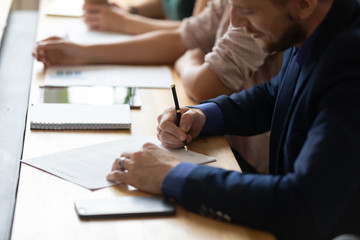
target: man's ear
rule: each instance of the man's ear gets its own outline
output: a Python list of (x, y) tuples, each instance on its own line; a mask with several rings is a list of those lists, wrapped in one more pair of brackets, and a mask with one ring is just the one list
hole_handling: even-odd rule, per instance
[(290, 7), (290, 11), (291, 17), (295, 20), (305, 20), (309, 18), (315, 11), (318, 5), (319, 0), (292, 0), (294, 1), (290, 1), (291, 6)]
[(298, 16), (300, 20), (305, 20), (309, 18), (315, 11), (318, 5), (318, 0), (297, 0)]

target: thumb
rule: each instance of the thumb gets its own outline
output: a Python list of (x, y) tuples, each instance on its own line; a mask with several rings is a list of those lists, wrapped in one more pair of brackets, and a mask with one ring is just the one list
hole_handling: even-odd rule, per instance
[(188, 134), (189, 137), (190, 135), (192, 139), (196, 138), (200, 133), (205, 123), (206, 119), (206, 117), (201, 110), (194, 108), (187, 111), (183, 114), (181, 119), (180, 128)]
[(187, 133), (188, 132), (189, 132), (192, 126), (192, 118), (190, 113), (189, 115), (186, 111), (183, 115), (182, 113), (181, 119), (179, 125), (180, 129)]

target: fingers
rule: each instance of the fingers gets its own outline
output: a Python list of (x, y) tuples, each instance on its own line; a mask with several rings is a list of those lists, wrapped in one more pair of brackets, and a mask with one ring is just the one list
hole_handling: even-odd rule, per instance
[[(106, 179), (109, 181), (119, 181), (123, 183), (128, 184), (140, 190), (151, 193), (161, 194), (161, 187), (165, 177), (171, 169), (181, 162), (181, 160), (170, 152), (159, 147), (151, 143), (145, 143), (140, 151), (129, 153), (122, 153), (120, 158), (117, 158), (113, 164), (111, 172), (107, 175)], [(126, 170), (119, 170), (123, 168)]]
[(62, 38), (56, 36), (52, 36), (52, 37), (47, 38), (38, 42), (32, 53), (33, 56), (39, 61), (46, 62), (46, 52), (47, 45), (57, 42), (59, 42), (63, 40)]
[[(190, 128), (191, 124), (187, 122), (191, 119), (187, 118), (183, 119), (182, 116), (179, 128), (177, 125), (178, 120), (176, 116), (175, 109), (173, 108), (167, 108), (158, 118), (158, 132), (157, 137), (162, 143), (164, 147), (169, 148), (178, 148), (183, 146), (183, 141), (186, 140), (189, 142), (193, 139), (187, 134)], [(188, 109), (184, 108), (186, 109), (181, 109), (183, 115), (186, 110)]]
[[(165, 154), (169, 154), (169, 151), (165, 150), (166, 149), (161, 148), (157, 145), (152, 143), (145, 143), (142, 147), (142, 151), (146, 154), (150, 156), (151, 154), (151, 156), (159, 161), (161, 161), (163, 155), (164, 156)], [(170, 157), (165, 157), (166, 160), (168, 160), (172, 157), (168, 156)]]
[(83, 16), (83, 20), (88, 26), (90, 30), (104, 30), (104, 15), (107, 13), (101, 12), (86, 12)]
[(86, 24), (88, 24), (94, 22), (98, 22), (99, 20), (98, 21), (99, 17), (99, 14), (94, 14), (92, 13), (88, 14), (90, 13), (86, 13), (83, 15), (83, 19)]
[(101, 26), (98, 20), (99, 19), (94, 19), (96, 20), (84, 20), (84, 21), (88, 26), (89, 30), (100, 30), (101, 28)]
[(33, 53), (32, 51), (32, 55), (39, 61), (42, 61), (44, 59), (45, 55), (43, 50), (42, 49), (34, 48)]
[(127, 169), (129, 163), (127, 162), (132, 160), (129, 159), (131, 158), (131, 154), (127, 152), (123, 152), (119, 158), (116, 158), (112, 166), (111, 171), (120, 170), (121, 170), (119, 165), (120, 159), (125, 159), (125, 161), (123, 161), (122, 167), (125, 169)]
[(183, 114), (182, 115), (181, 120), (179, 124), (179, 127), (182, 131), (187, 132), (190, 130), (192, 119), (191, 114), (187, 114), (185, 113)]
[[(169, 151), (159, 147), (158, 145), (151, 143), (145, 143), (142, 148), (143, 153), (148, 156), (151, 156), (155, 161), (156, 162), (164, 164), (168, 166), (172, 166), (173, 167), (180, 163), (181, 161), (180, 159), (175, 156)], [(151, 161), (148, 158), (147, 162)]]
[(125, 171), (125, 162), (126, 158), (122, 158), (123, 157), (119, 158), (116, 158), (112, 166), (111, 171)]
[[(130, 166), (130, 162), (132, 162), (131, 158), (131, 154), (127, 152), (123, 152), (119, 158), (116, 158), (112, 166), (111, 171), (107, 176), (106, 179), (109, 181), (116, 181), (128, 183), (129, 181), (127, 175), (127, 171), (126, 171), (129, 167)], [(122, 164), (119, 163), (122, 161)]]
[(205, 115), (200, 109), (192, 108), (193, 109), (185, 108), (181, 108), (182, 115), (179, 127), (176, 126), (177, 121), (175, 112), (174, 108), (169, 108), (161, 115), (158, 118), (159, 125), (157, 127), (161, 129), (160, 134), (157, 135), (158, 138), (166, 148), (178, 148), (183, 146), (183, 142), (185, 139), (189, 143), (199, 135), (205, 123), (206, 119)]
[(161, 130), (180, 138), (180, 140), (185, 140), (186, 138), (186, 133), (181, 129), (177, 126), (178, 122), (178, 121), (175, 110), (173, 107), (165, 110), (164, 112), (158, 120), (159, 126)]
[(62, 39), (58, 39), (54, 40), (43, 41), (39, 42), (35, 49), (37, 52), (33, 54), (36, 56), (39, 61), (43, 62), (46, 66), (53, 65), (74, 65), (85, 64), (84, 54), (84, 47), (81, 45), (66, 41)]
[(32, 53), (32, 54), (37, 60), (38, 61), (42, 62), (46, 65), (45, 63), (47, 62), (46, 57), (45, 50), (41, 47), (39, 45), (35, 47)]
[(56, 37), (52, 37), (45, 40), (43, 40), (37, 43), (36, 50), (38, 50), (38, 54), (42, 55), (48, 50), (58, 49), (62, 49), (64, 45), (65, 42), (63, 38)]
[(83, 6), (83, 10), (86, 12), (94, 13), (95, 12), (99, 12), (105, 7), (109, 6), (110, 5), (102, 4), (86, 3), (84, 3)]
[(59, 40), (50, 40), (45, 42), (46, 41), (39, 42), (33, 52), (33, 56), (36, 57), (37, 60), (43, 62), (45, 66), (46, 66), (50, 65), (49, 56), (48, 58), (47, 52), (49, 49), (53, 49), (59, 47), (57, 46), (52, 45), (52, 42), (57, 41)]
[[(141, 162), (141, 158), (140, 159), (138, 155), (142, 152), (140, 151), (132, 153), (127, 152), (123, 152), (120, 157), (115, 160), (112, 166), (111, 172), (105, 177), (109, 181), (113, 181), (120, 182), (131, 185), (138, 188), (137, 183), (139, 181), (138, 176), (138, 174), (134, 174), (133, 171), (137, 172), (136, 171), (134, 166), (134, 162)], [(123, 162), (120, 164), (121, 160)], [(136, 164), (141, 165), (141, 163)]]
[(106, 177), (106, 178), (108, 181), (121, 182), (128, 183), (129, 181), (128, 173), (126, 172), (121, 171), (117, 170), (110, 172)]
[[(167, 148), (179, 148), (183, 146), (183, 141), (185, 141), (181, 139), (186, 139), (189, 143), (191, 140), (186, 134), (186, 133), (181, 132), (181, 137), (177, 136), (174, 135), (174, 134), (162, 129), (158, 135), (157, 136), (162, 145)], [(175, 127), (177, 128), (176, 125)], [(165, 129), (167, 129), (166, 127)], [(184, 136), (186, 137), (183, 137)]]
[(149, 153), (156, 153), (158, 151), (163, 151), (165, 150), (161, 148), (155, 144), (151, 143), (145, 143), (142, 147), (142, 151)]
[(109, 6), (108, 5), (100, 4), (98, 4), (84, 3), (83, 8), (83, 9), (85, 12), (83, 15), (83, 20), (88, 26), (90, 30), (99, 30), (100, 28), (100, 18), (103, 13), (104, 15), (104, 8)]

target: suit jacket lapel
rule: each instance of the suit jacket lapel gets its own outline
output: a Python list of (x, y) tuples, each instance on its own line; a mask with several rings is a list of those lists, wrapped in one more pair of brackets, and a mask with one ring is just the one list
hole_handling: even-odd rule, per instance
[(283, 77), (277, 100), (275, 104), (273, 117), (272, 122), (270, 140), (270, 154), (271, 162), (275, 160), (274, 164), (270, 164), (270, 172), (277, 174), (283, 170), (279, 162), (280, 157), (279, 156), (280, 152), (281, 140), (284, 130), (284, 124), (288, 114), (288, 110), (292, 99), (296, 84), (299, 71), (299, 67), (296, 61), (295, 56), (295, 48), (293, 48), (290, 57), (289, 63), (286, 72)]
[[(291, 120), (292, 115), (299, 98), (310, 78), (310, 74), (314, 71), (318, 58), (326, 47), (328, 42), (342, 30), (351, 20), (355, 16), (359, 14), (359, 5), (357, 1), (353, 0), (335, 0), (332, 8), (325, 20), (321, 25), (321, 27), (310, 54), (303, 66), (299, 77), (291, 80), (286, 76), (284, 75), (278, 96), (274, 109), (271, 131), (270, 150), (270, 173), (276, 174), (280, 174), (284, 172), (283, 155), (284, 142), (288, 133), (287, 129)], [(298, 79), (299, 85), (295, 94), (294, 95), (294, 90)], [(289, 68), (291, 64), (291, 61), (287, 67)], [(283, 95), (286, 91), (288, 94)]]

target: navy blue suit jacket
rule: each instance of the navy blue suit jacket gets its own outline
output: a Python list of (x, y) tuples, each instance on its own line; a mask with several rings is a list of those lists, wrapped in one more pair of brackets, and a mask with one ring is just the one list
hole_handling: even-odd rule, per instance
[[(280, 239), (329, 239), (342, 233), (360, 233), (360, 23), (359, 6), (357, 0), (335, 0), (333, 7), (319, 29), (310, 54), (302, 67), (298, 80), (301, 84), (297, 93), (285, 101), (289, 101), (289, 107), (285, 109), (285, 122), (279, 126), (272, 122), (281, 103), (277, 102), (284, 80), (284, 70), (276, 77), (268, 83), (229, 96), (221, 96), (210, 101), (216, 103), (223, 110), (224, 124), (224, 134), (252, 135), (271, 130), (270, 159), (270, 175), (245, 174), (204, 166), (197, 167), (188, 175), (183, 188), (180, 203), (188, 209), (202, 214), (219, 213), (214, 215), (224, 216), (232, 222), (272, 232)], [(284, 69), (289, 61), (289, 50), (284, 55)]]

